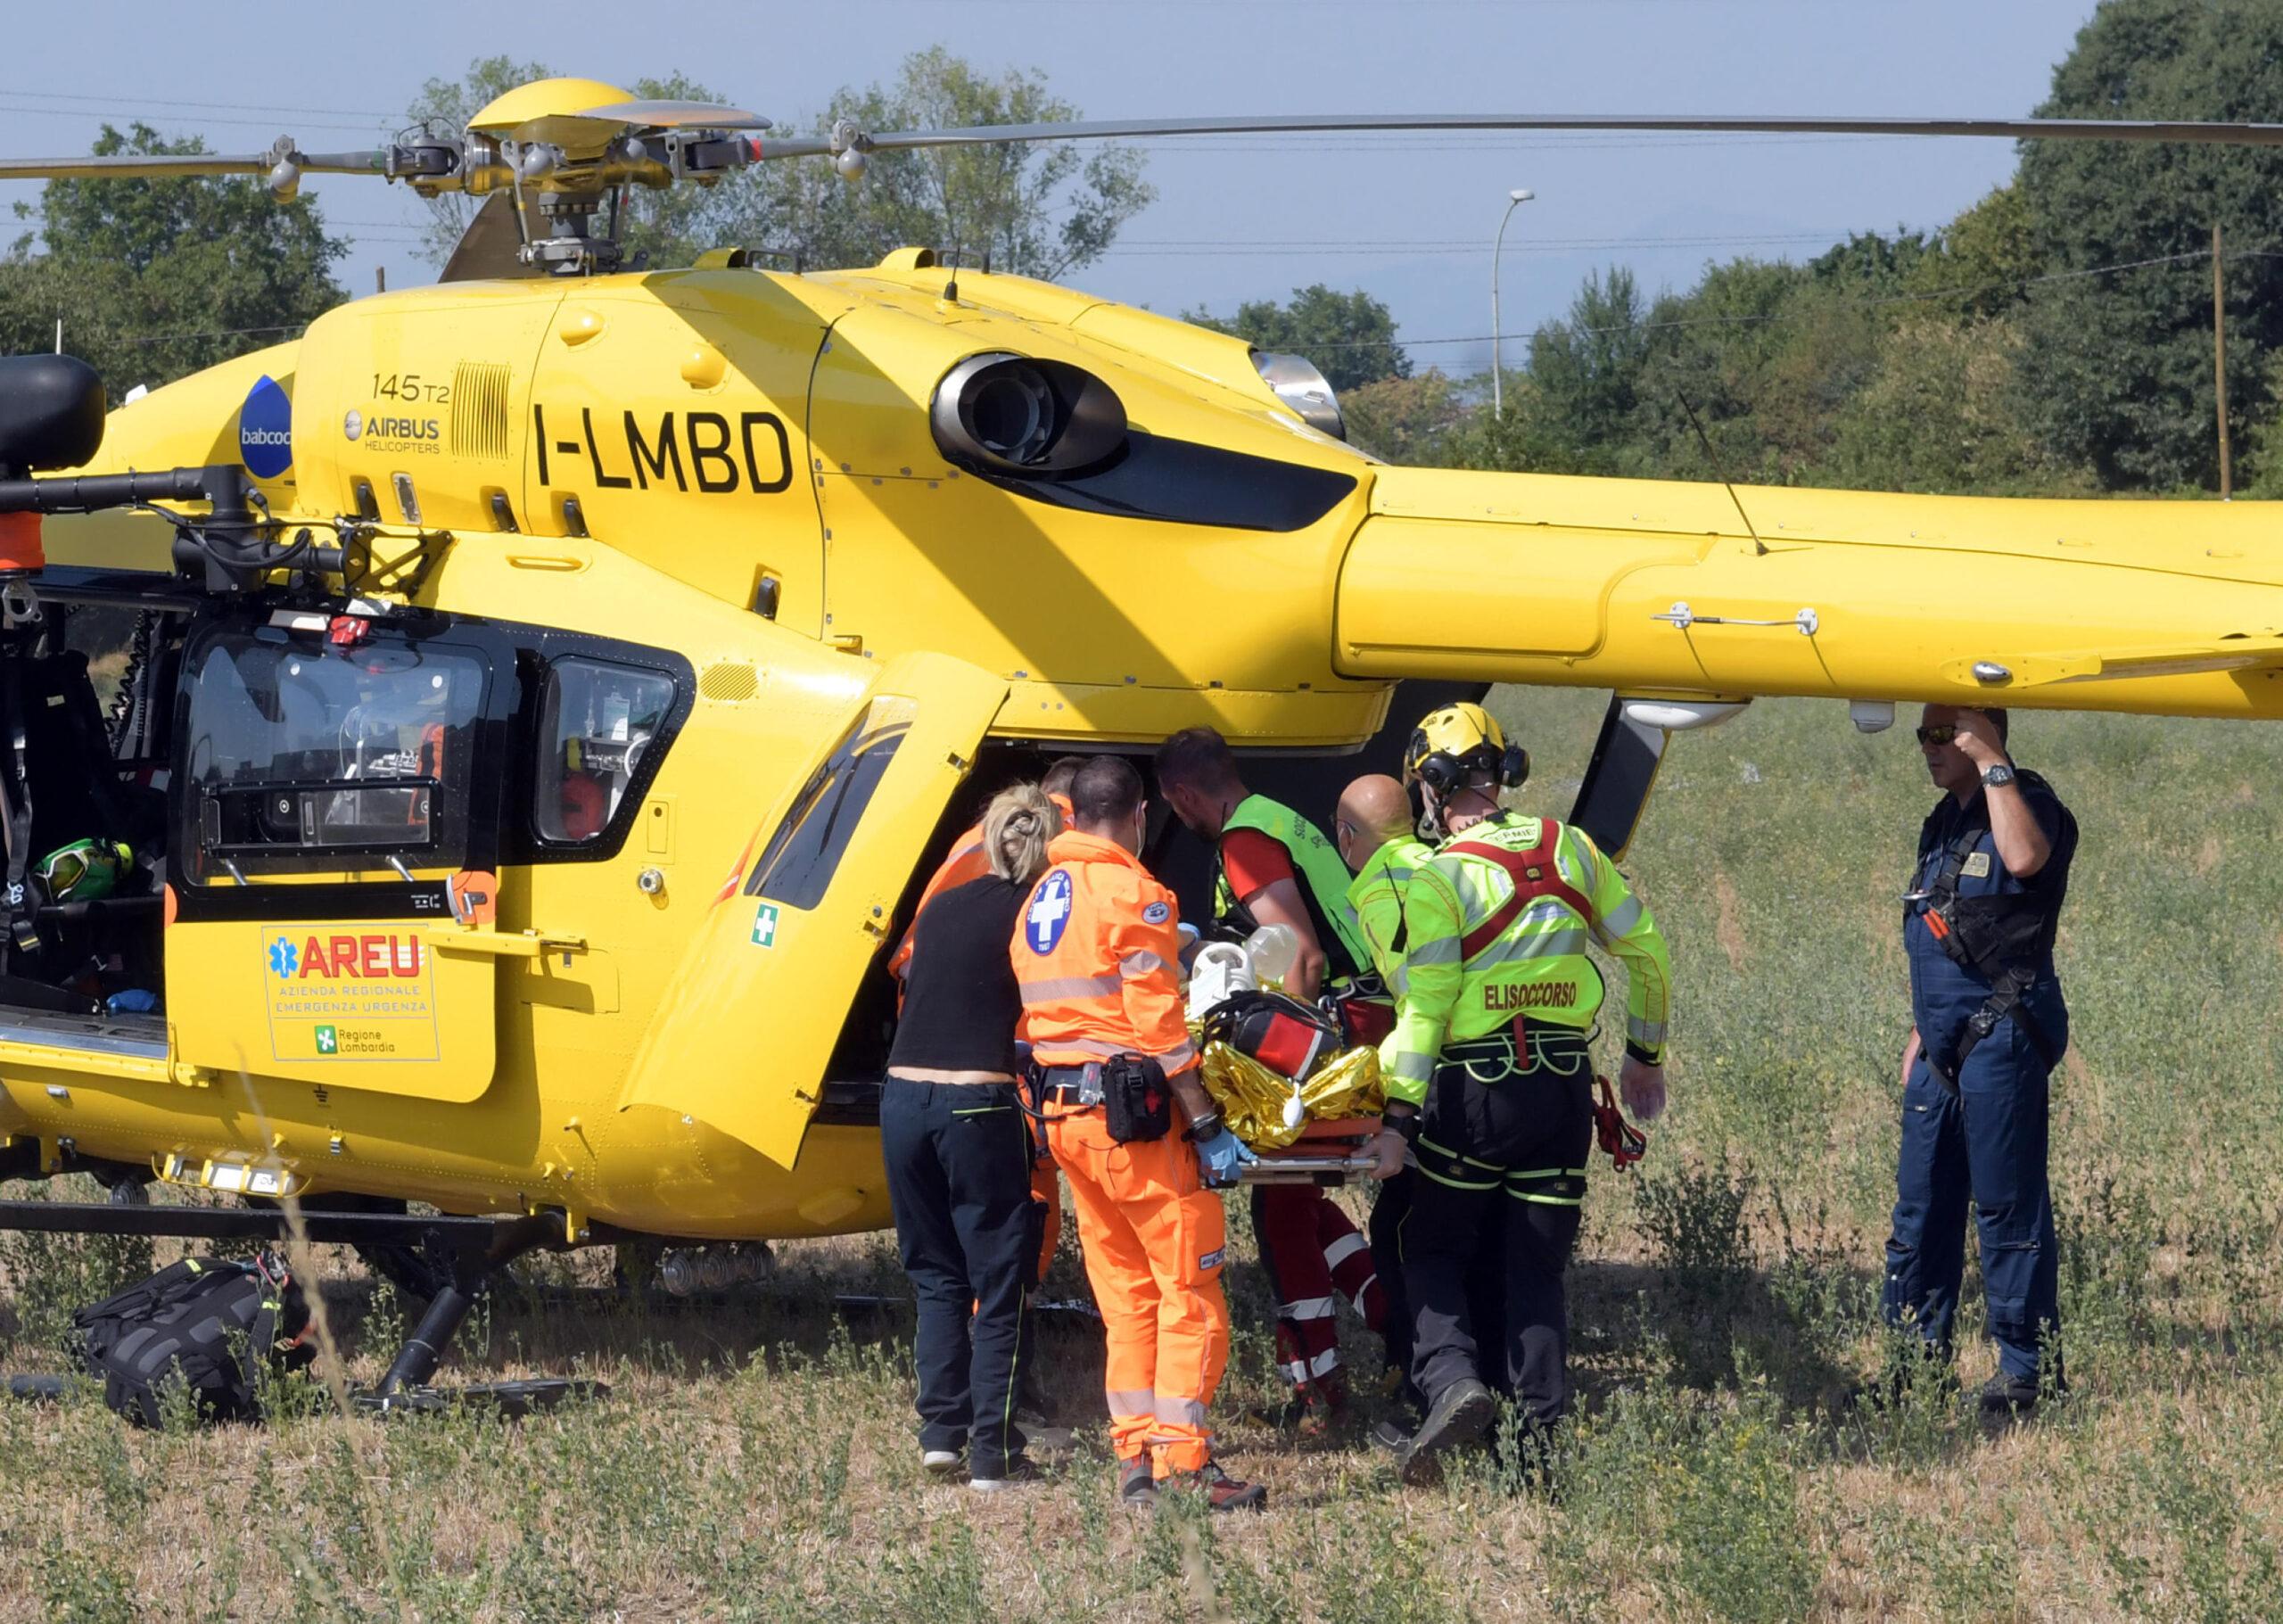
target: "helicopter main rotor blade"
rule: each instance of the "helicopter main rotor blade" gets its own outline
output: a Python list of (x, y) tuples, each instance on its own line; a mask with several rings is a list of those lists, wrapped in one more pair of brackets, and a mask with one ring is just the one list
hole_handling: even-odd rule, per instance
[(0, 179), (168, 179), (269, 175), (284, 155), (302, 173), (386, 175), (391, 152), (383, 148), (338, 153), (309, 154), (293, 150), (288, 143), (284, 151), (250, 154), (214, 153), (82, 155), (51, 159), (0, 159)]
[(762, 159), (833, 154), (853, 144), (860, 151), (891, 151), (1022, 142), (1213, 135), (1511, 130), (1526, 131), (1662, 132), (1801, 135), (1875, 135), (2154, 142), (2283, 147), (2283, 124), (2066, 119), (2002, 119), (1595, 114), (1348, 114), (1088, 120), (860, 135), (837, 149), (828, 137), (807, 137), (759, 143)]

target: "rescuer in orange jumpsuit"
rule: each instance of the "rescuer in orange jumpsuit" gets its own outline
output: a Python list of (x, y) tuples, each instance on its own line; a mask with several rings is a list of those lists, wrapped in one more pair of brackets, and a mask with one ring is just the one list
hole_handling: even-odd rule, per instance
[(1215, 1463), (1206, 1414), (1228, 1359), (1229, 1318), (1220, 1278), (1225, 1247), (1224, 1209), (1213, 1188), (1231, 1184), (1251, 1155), (1226, 1127), (1200, 1083), (1176, 975), (1180, 944), (1173, 895), (1139, 864), (1148, 812), (1139, 776), (1123, 758), (1102, 755), (1085, 763), (1071, 786), (1075, 825), (1050, 845), (1048, 867), (1018, 918), (1010, 947), (1050, 1146), (1071, 1185), (1088, 1275), (1107, 1329), (1106, 1387), (1123, 1504), (1150, 1505), (1166, 1488), (1199, 1491), (1216, 1512), (1264, 1505), (1265, 1488), (1232, 1479)]
[[(912, 952), (917, 919), (936, 896), (952, 888), (992, 874), (981, 821), (957, 838), (952, 850), (927, 884), (915, 908), (913, 927), (909, 927), (889, 961), (888, 971), (902, 984)], [(1034, 1284), (1044, 1280), (1060, 1240), (1062, 1211), (1057, 1169), (1043, 1146), (1033, 1168), (1032, 1187), (1039, 1238)], [(1051, 763), (1039, 785), (1061, 814), (1066, 828), (1071, 826), (1073, 810), (1069, 796), (1071, 782), (1087, 758), (1067, 754)], [(1034, 1372), (1036, 1364), (1026, 1357), (1024, 1367)], [(1026, 1393), (1026, 1404), (1038, 1409)]]

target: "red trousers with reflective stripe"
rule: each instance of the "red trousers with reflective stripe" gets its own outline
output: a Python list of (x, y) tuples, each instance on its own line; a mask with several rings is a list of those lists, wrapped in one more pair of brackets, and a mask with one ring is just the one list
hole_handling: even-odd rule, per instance
[(1158, 1141), (1120, 1145), (1110, 1140), (1099, 1109), (1052, 1119), (1047, 1132), (1055, 1158), (1069, 1182), (1088, 1277), (1107, 1331), (1106, 1388), (1115, 1452), (1122, 1462), (1148, 1455), (1155, 1476), (1201, 1470), (1212, 1457), (1206, 1412), (1226, 1367), (1230, 1322), (1220, 1278), (1225, 1243), (1224, 1213), (1218, 1195), (1203, 1188), (1195, 1148), (1174, 1134)]
[(1339, 1365), (1335, 1297), (1345, 1296), (1374, 1334), (1383, 1333), (1387, 1311), (1370, 1248), (1345, 1212), (1317, 1187), (1306, 1185), (1260, 1185), (1253, 1188), (1251, 1208), (1257, 1243), (1275, 1303), (1275, 1332), (1281, 1373), (1304, 1391), (1317, 1384), (1337, 1386)]

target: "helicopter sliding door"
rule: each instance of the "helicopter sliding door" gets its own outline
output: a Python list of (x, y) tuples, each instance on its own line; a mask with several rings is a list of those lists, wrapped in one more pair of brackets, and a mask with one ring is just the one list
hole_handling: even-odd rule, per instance
[(177, 1061), (203, 1071), (466, 1102), (489, 1088), (495, 1065), (495, 952), (520, 943), (454, 920), (489, 913), (495, 894), (505, 707), (514, 704), (513, 652), (484, 628), (428, 625), (416, 632), (357, 617), (280, 612), (268, 622), (211, 627), (185, 651), (165, 973)]
[(1009, 690), (1005, 680), (943, 655), (914, 654), (890, 663), (806, 776), (762, 821), (720, 891), (659, 1006), (620, 1099), (620, 1108), (652, 1106), (690, 1116), (790, 1168), (821, 1093), (825, 1070), (861, 978), (876, 961), (916, 864)]

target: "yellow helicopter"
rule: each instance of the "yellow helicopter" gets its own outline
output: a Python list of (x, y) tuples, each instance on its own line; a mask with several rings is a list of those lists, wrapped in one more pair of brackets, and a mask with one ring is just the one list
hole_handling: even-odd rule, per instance
[[(1621, 849), (1672, 731), (1719, 721), (1758, 695), (1832, 697), (1874, 730), (1907, 700), (2259, 717), (2283, 715), (2283, 564), (2257, 505), (1982, 500), (1389, 467), (1346, 443), (1334, 394), (1307, 361), (1047, 283), (947, 266), (915, 247), (867, 268), (779, 275), (719, 250), (686, 270), (622, 273), (612, 224), (629, 187), (719, 184), (757, 161), (828, 159), (853, 178), (875, 152), (944, 144), (1270, 129), (1560, 128), (1818, 131), (2283, 144), (2283, 127), (2107, 122), (1463, 116), (1125, 121), (773, 139), (752, 114), (555, 78), (510, 91), (455, 136), (423, 135), (375, 152), (6, 161), (0, 177), (259, 175), (284, 197), (306, 173), (362, 173), (487, 199), (440, 285), (353, 301), (280, 344), (105, 410), (92, 373), (60, 357), (0, 362), (0, 796), (11, 946), (0, 985), (0, 1176), (93, 1169), (130, 1198), (149, 1182), (304, 1205), (319, 1235), (395, 1250), (449, 1229), (456, 1259), (387, 1387), (422, 1381), (484, 1271), (531, 1244), (741, 1242), (877, 1228), (887, 1216), (873, 1112), (894, 1005), (878, 961), (974, 796), (1065, 750), (1137, 749), (1203, 722), (1260, 755), (1257, 784), (1284, 792), (1383, 740), (1398, 681), (1584, 685), (1614, 696), (1574, 816)], [(212, 1234), (274, 1223), (265, 1211), (12, 1204), (0, 1223)], [(136, 612), (129, 670), (107, 717), (63, 631), (87, 605)], [(107, 896), (35, 872), (38, 855), (92, 837), (134, 853)]]

